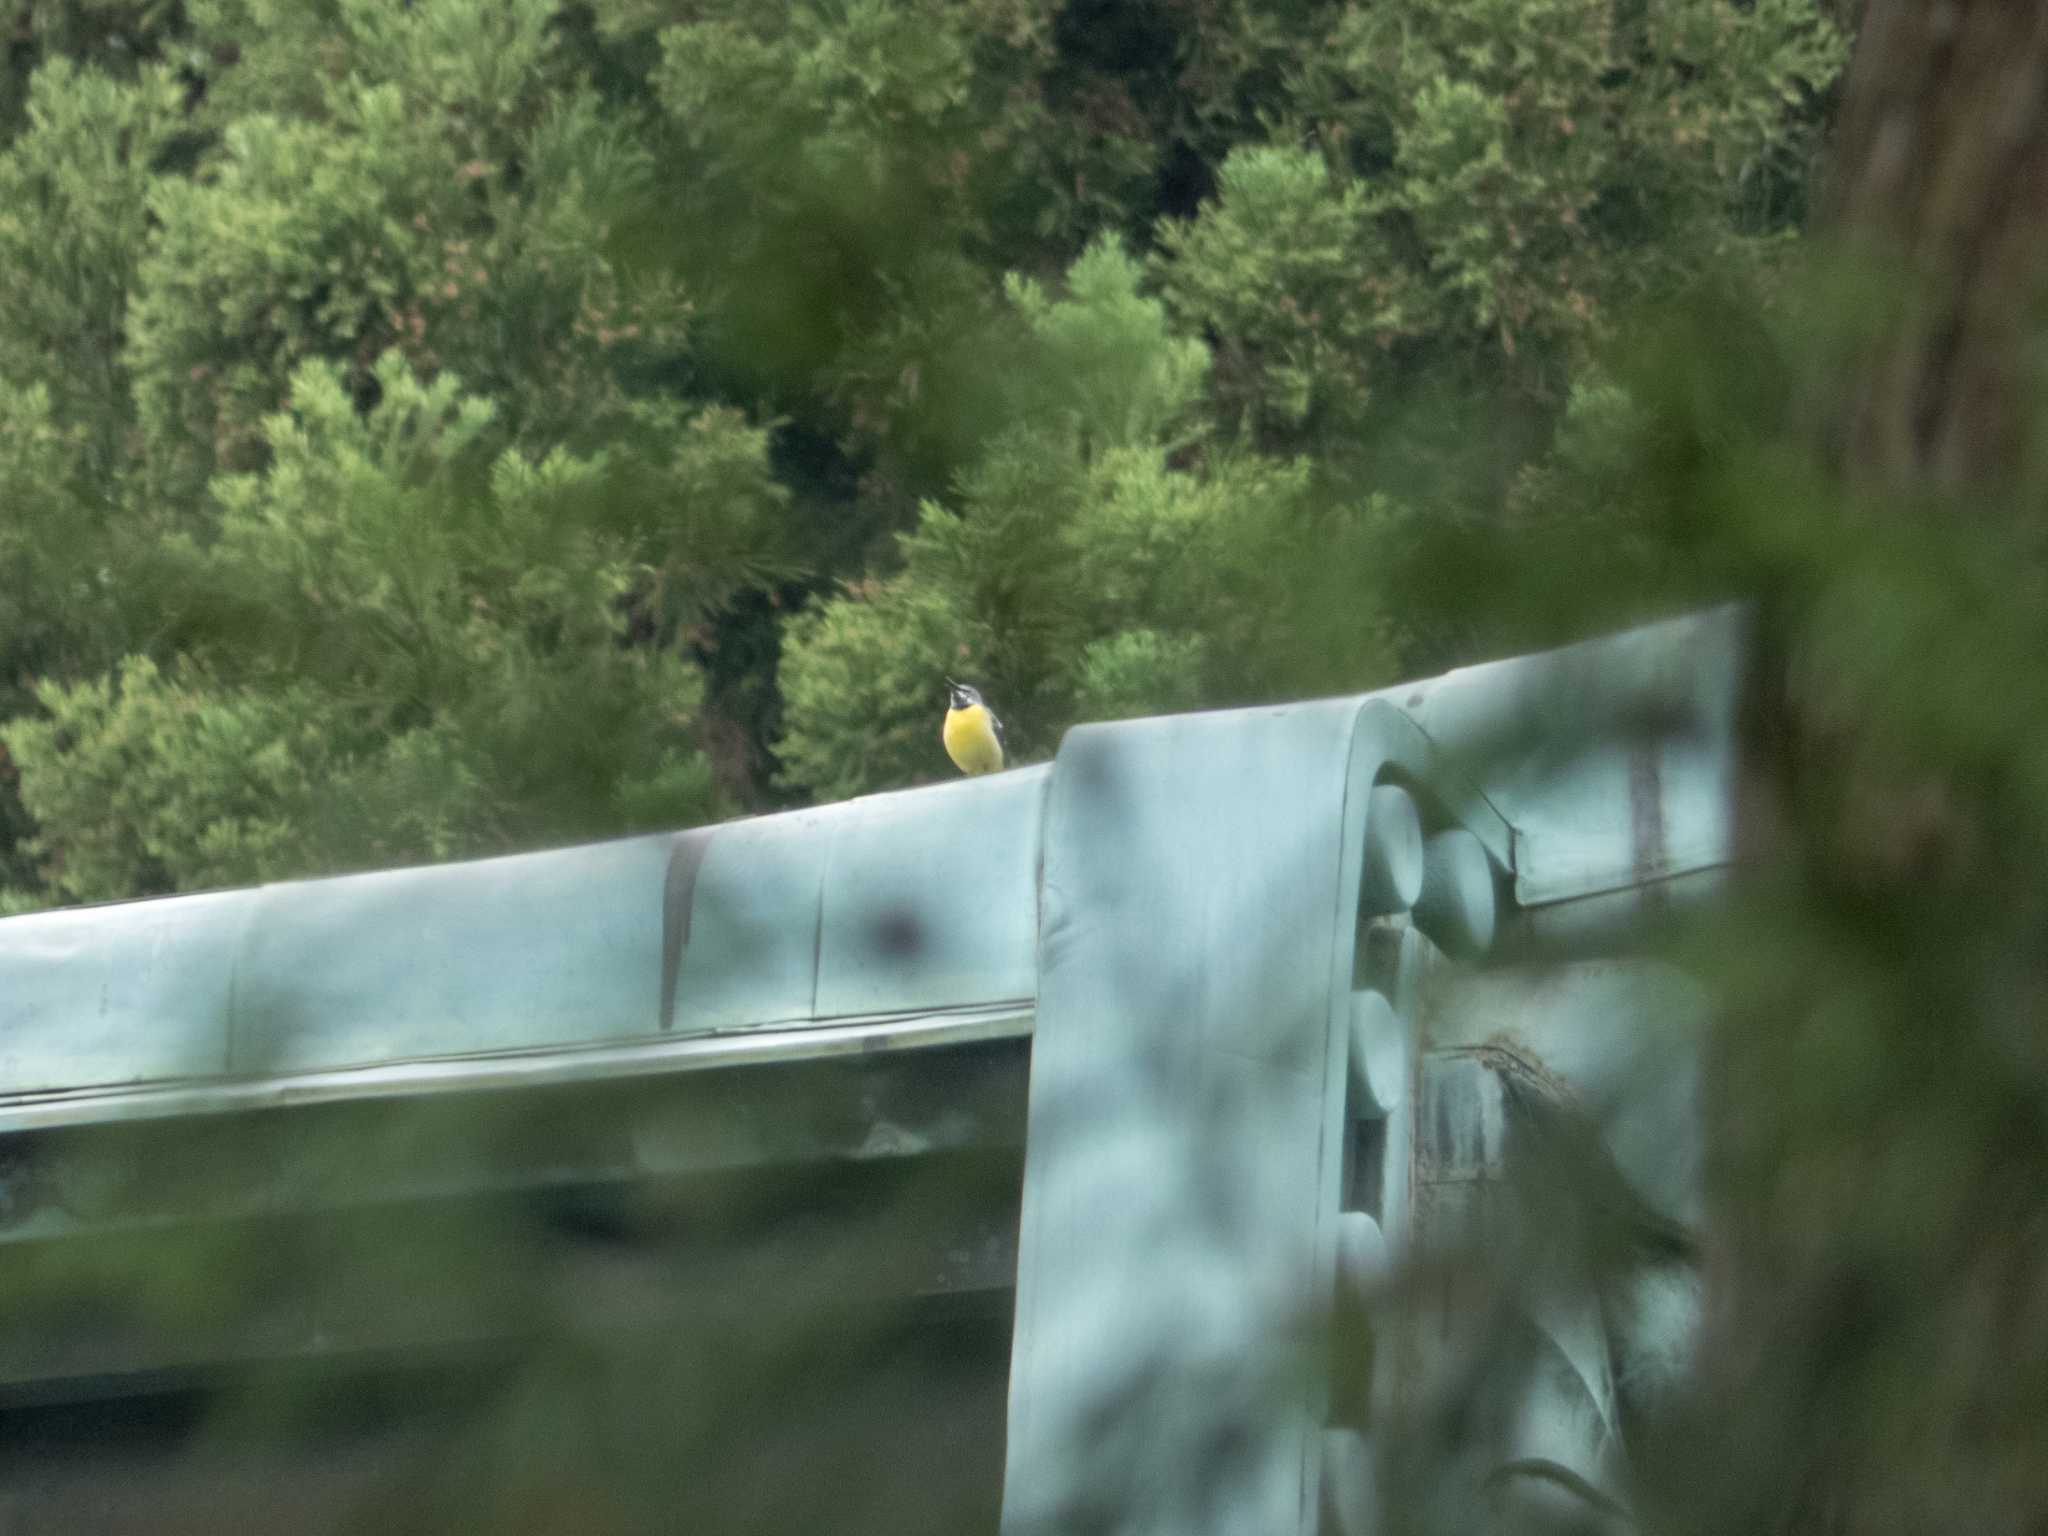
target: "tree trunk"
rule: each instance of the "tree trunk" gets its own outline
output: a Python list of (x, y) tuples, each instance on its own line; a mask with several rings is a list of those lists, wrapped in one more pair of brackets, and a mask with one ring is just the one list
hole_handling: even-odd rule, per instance
[[(1710, 1254), (1708, 1327), (1690, 1488), (1669, 1511), (1675, 1529), (1867, 1532), (2048, 1529), (2048, 1126), (2048, 905), (2042, 896), (2039, 742), (1985, 710), (1949, 740), (1927, 703), (1945, 682), (2024, 719), (2037, 707), (2048, 650), (2030, 654), (2044, 529), (2040, 424), (2048, 421), (2048, 5), (2040, 0), (1869, 0), (1847, 80), (1819, 234), (1856, 261), (1878, 303), (1854, 355), (1807, 400), (1841, 493), (1839, 550), (1808, 561), (1760, 615), (1739, 826), (1760, 871), (1747, 923), (1761, 961), (1743, 955), (1714, 1073), (1718, 1213)], [(1842, 613), (1881, 644), (1885, 625), (2020, 638), (2005, 674), (1969, 667), (1963, 650), (1899, 646), (1895, 676), (1855, 664)], [(1924, 584), (1937, 597), (1902, 619), (1916, 549), (1954, 553), (1959, 571), (1991, 570), (1982, 604), (1958, 605), (1953, 570)]]
[[(1883, 300), (1846, 365), (1817, 386), (1818, 451), (1842, 492), (1840, 550), (1807, 562), (1764, 607), (1752, 681), (1740, 834), (1759, 871), (1713, 1078), (1719, 1218), (1710, 1245), (1708, 1326), (1689, 1489), (1673, 1488), (1672, 1526), (1697, 1531), (2030, 1531), (2048, 1525), (2048, 1097), (2048, 900), (2042, 893), (2048, 814), (2039, 794), (2048, 748), (2031, 733), (2044, 705), (2040, 588), (2048, 398), (2048, 4), (2038, 0), (1867, 0), (1816, 233), (1853, 259)], [(1883, 639), (1889, 634), (1990, 636), (2010, 665), (1970, 667), (1966, 649), (1905, 645), (1899, 677), (1856, 665), (1849, 634)], [(1924, 589), (1901, 579), (1917, 549), (1936, 552)], [(1941, 686), (1986, 707), (1943, 715)], [(1906, 618), (1897, 596), (1933, 593)], [(1956, 601), (1981, 576), (1982, 602)]]
[(2011, 470), (2020, 448), (2021, 344), (2032, 327), (2014, 322), (2039, 306), (2048, 269), (2048, 7), (2037, 0), (1871, 0), (1852, 64), (1823, 214), (1824, 228), (1865, 250), (1883, 271), (1896, 269), (1904, 279), (1900, 313), (1849, 389), (1839, 450), (1847, 471), (1895, 487), (1921, 479), (1954, 488)]

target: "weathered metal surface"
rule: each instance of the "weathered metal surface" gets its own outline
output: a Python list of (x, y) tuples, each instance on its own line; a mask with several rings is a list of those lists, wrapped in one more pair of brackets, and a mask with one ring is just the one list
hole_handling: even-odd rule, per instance
[[(551, 853), (0, 922), (0, 1131), (115, 1138), (208, 1123), (312, 1125), (314, 1117), (543, 1102), (551, 1093), (667, 1093), (671, 1114), (598, 1116), (542, 1170), (399, 1148), (382, 1185), (345, 1159), (334, 1166), (375, 1201), (497, 1198), (550, 1183), (583, 1189), (978, 1152), (988, 1126), (949, 1118), (945, 1092), (907, 1113), (885, 1093), (839, 1097), (821, 1123), (787, 1115), (700, 1069), (840, 1056), (941, 1085), (945, 1045), (1032, 1055), (1012, 1365), (1006, 1536), (1021, 1536), (1108, 1492), (1138, 1530), (1307, 1532), (1324, 1506), (1355, 1530), (1370, 1502), (1372, 1439), (1311, 1389), (1269, 1401), (1271, 1339), (1410, 1251), (1421, 1231), (1485, 1217), (1510, 1133), (1498, 1070), (1508, 1059), (1594, 1125), (1647, 1211), (1680, 1230), (1699, 1215), (1691, 1052), (1699, 1002), (1674, 972), (1640, 964), (1523, 965), (1529, 951), (1604, 944), (1726, 864), (1737, 616), (1723, 612), (1358, 698), (1081, 728), (1049, 765), (809, 811)], [(1647, 1275), (1604, 1335), (1566, 1295), (1529, 1320), (1541, 1349), (1516, 1390), (1511, 1451), (1607, 1483), (1620, 1398), (1680, 1360), (1695, 1298), (1681, 1264)], [(58, 1144), (23, 1133), (0, 1143), (0, 1246), (119, 1225), (92, 1188), (23, 1150)], [(887, 1291), (928, 1270), (939, 1288), (1007, 1284), (1009, 1212), (932, 1226), (863, 1282)], [(222, 1187), (244, 1207), (183, 1215), (144, 1199), (135, 1219), (269, 1221), (316, 1204), (321, 1170), (255, 1157), (256, 1174)], [(737, 1262), (716, 1283), (766, 1283), (768, 1271)]]
[(1498, 845), (1506, 842), (1483, 806), (1460, 794), (1423, 733), (1385, 701), (1344, 701), (1289, 709), (1189, 717), (1076, 730), (1063, 742), (1047, 812), (1043, 929), (1020, 1252), (1004, 1526), (1011, 1535), (1057, 1528), (1104, 1497), (1116, 1501), (1126, 1530), (1271, 1532), (1309, 1529), (1320, 1493), (1318, 1404), (1298, 1396), (1264, 1399), (1271, 1342), (1318, 1309), (1336, 1285), (1352, 981), (1374, 813), (1391, 800), (1372, 791), (1393, 776), (1463, 806)]
[[(828, 1287), (836, 1305), (864, 1296), (880, 1304), (1010, 1290), (1028, 1067), (1028, 1042), (1015, 1038), (914, 1054), (875, 1054), (436, 1100), (368, 1101), (0, 1137), (0, 1262), (21, 1264), (28, 1249), (104, 1256), (81, 1273), (146, 1275), (209, 1255), (224, 1286), (246, 1276), (261, 1302), (224, 1300), (176, 1327), (151, 1312), (147, 1288), (117, 1282), (84, 1331), (14, 1306), (0, 1321), (0, 1402), (68, 1395), (84, 1377), (106, 1390), (162, 1370), (201, 1370), (274, 1354), (339, 1357), (502, 1336), (521, 1322), (496, 1304), (534, 1277), (508, 1277), (477, 1298), (473, 1268), (435, 1249), (450, 1233), (480, 1261), (494, 1251), (545, 1270), (573, 1262), (582, 1270), (564, 1301), (597, 1328), (619, 1326), (614, 1295), (589, 1289), (593, 1278), (630, 1287), (635, 1307), (774, 1302), (781, 1280)], [(421, 1266), (400, 1262), (397, 1293), (324, 1269), (296, 1272), (309, 1243), (370, 1272), (421, 1248), (440, 1257)]]
[(225, 1074), (229, 1067), (229, 1015), (234, 952), (259, 896), (251, 891), (33, 914), (0, 922), (0, 1093), (17, 1094)]
[(471, 1195), (526, 1187), (624, 1185), (646, 1180), (1022, 1149), (1029, 1045), (1016, 1037), (921, 1052), (759, 1064), (719, 1074), (535, 1085), (523, 1093), (478, 1095), (458, 1100), (347, 1100), (270, 1113), (145, 1122), (44, 1135), (16, 1133), (0, 1140), (0, 1244)]
[(1409, 1050), (1403, 1026), (1388, 998), (1376, 990), (1364, 989), (1352, 992), (1348, 1055), (1355, 1101), (1365, 1110), (1383, 1117), (1392, 1111), (1406, 1092), (1409, 1069)]
[(1406, 911), (1414, 905), (1422, 889), (1425, 871), (1423, 834), (1420, 817), (1411, 794), (1397, 784), (1383, 784), (1370, 790), (1369, 830), (1361, 878), (1360, 915), (1366, 917)]
[[(1356, 1117), (1378, 1113), (1383, 1121), (1373, 1132), (1381, 1141), (1378, 1189), (1356, 1191), (1357, 1203), (1381, 1224), (1391, 1250), (1406, 1256), (1417, 1173), (1412, 1161), (1400, 1152), (1413, 1143), (1423, 1056), (1417, 1016), (1424, 987), (1439, 955), (1406, 917), (1371, 925), (1364, 934), (1364, 958), (1357, 968), (1359, 984), (1384, 998), (1388, 1011), (1379, 1017), (1381, 1039), (1368, 1045), (1374, 1090), (1370, 1101), (1355, 1095), (1350, 1109)], [(1353, 1037), (1350, 1045), (1368, 1044)]]
[[(1389, 1320), (1380, 1401), (1395, 1406), (1456, 1396), (1477, 1409), (1462, 1472), (1438, 1479), (1428, 1496), (1442, 1505), (1441, 1524), (1456, 1530), (1486, 1500), (1502, 1502), (1510, 1520), (1561, 1520), (1572, 1529), (1627, 1530), (1627, 1450), (1622, 1429), (1630, 1411), (1654, 1411), (1684, 1366), (1698, 1315), (1691, 1241), (1699, 1212), (1697, 1079), (1703, 1003), (1697, 986), (1668, 965), (1632, 958), (1478, 971), (1455, 965), (1434, 965), (1422, 1004), (1421, 1101), (1405, 1156), (1416, 1196), (1408, 1243), (1446, 1257), (1476, 1282), (1472, 1299), (1408, 1297)], [(1598, 1262), (1570, 1230), (1550, 1236), (1560, 1200), (1591, 1200), (1606, 1228)], [(1639, 1200), (1613, 1198), (1627, 1187)]]
[(1625, 959), (1464, 972), (1444, 977), (1427, 1021), (1428, 1048), (1437, 1051), (1490, 1048), (1511, 1054), (1543, 1071), (1566, 1101), (1596, 1129), (1630, 1189), (1657, 1215), (1683, 1228), (1696, 1228), (1703, 1216), (1701, 1164), (1703, 1141), (1697, 1088), (1707, 1000), (1699, 985), (1668, 964)]
[(654, 1040), (561, 1051), (548, 1050), (415, 1060), (249, 1079), (209, 1079), (0, 1099), (0, 1134), (77, 1125), (108, 1125), (364, 1100), (415, 1099), (517, 1090), (882, 1053), (915, 1055), (922, 1050), (1030, 1037), (1031, 1015), (1015, 1008), (840, 1021), (824, 1026)]
[[(711, 831), (695, 880), (664, 1030), (663, 895), (677, 838), (658, 836), (507, 858), (278, 885), (247, 891), (54, 912), (0, 923), (0, 1129), (455, 1088), (530, 1085), (565, 1077), (698, 1067), (770, 1054), (824, 1054), (1025, 1028), (1035, 981), (1037, 826), (1045, 768), (909, 795), (738, 823)], [(745, 1030), (775, 1035), (755, 1045), (705, 1043), (703, 1036)]]
[(457, 865), (433, 866), (264, 888), (236, 957), (230, 1066), (237, 1076), (301, 1072), (401, 1059), (570, 1045), (653, 1034), (656, 1021), (660, 934), (655, 918), (673, 839), (656, 836)]
[(1038, 868), (1044, 800), (1052, 769), (1040, 767), (870, 798), (836, 829), (821, 895), (815, 1017), (822, 1019), (886, 1011), (949, 1008), (1030, 1001), (1037, 988)]
[[(296, 883), (237, 893), (45, 914), (0, 923), (0, 1100), (97, 1088), (311, 1074), (442, 1057), (542, 1050), (1028, 1001), (1037, 989), (1038, 848), (1047, 786), (1070, 770), (1066, 758), (1048, 766), (701, 831), (457, 865)], [(1371, 696), (1421, 722), (1450, 759), (1463, 758), (1469, 787), (1434, 786), (1457, 803), (1423, 808), (1430, 832), (1463, 825), (1495, 868), (1515, 868), (1516, 933), (1535, 933), (1534, 909), (1710, 868), (1727, 856), (1727, 689), (1739, 627), (1733, 614), (1712, 614), (1542, 656), (1474, 668)], [(1211, 815), (1255, 825), (1274, 789), (1264, 769), (1303, 719), (1359, 708), (1355, 699), (1198, 717), (1246, 746), (1238, 784)], [(1140, 747), (1142, 723), (1090, 732), (1104, 762)], [(1629, 731), (1649, 717), (1678, 728), (1647, 744)], [(678, 847), (689, 850), (680, 912), (675, 907)]]
[(1731, 859), (1735, 716), (1744, 614), (1726, 607), (1531, 656), (1460, 669), (1433, 680), (1387, 691), (1448, 751), (1468, 757), (1466, 768), (1517, 834), (1515, 899), (1526, 907), (1631, 887), (1727, 863)]
[[(665, 982), (676, 990), (665, 1002), (664, 1029), (678, 1034), (795, 1024), (810, 1020), (814, 1013), (820, 893), (834, 825), (846, 814), (834, 807), (745, 820), (689, 835), (703, 842), (691, 883), (676, 889), (662, 916), (675, 963)], [(691, 857), (691, 849), (679, 840), (676, 861)]]
[(1541, 960), (1559, 962), (1612, 955), (1623, 948), (1638, 947), (1657, 922), (1694, 914), (1726, 892), (1731, 870), (1719, 864), (1663, 879), (1644, 886), (1627, 887), (1529, 908), (1518, 908), (1498, 914), (1494, 959), (1500, 962)]
[(1465, 960), (1483, 956), (1492, 944), (1495, 926), (1497, 874), (1477, 839), (1459, 828), (1439, 833), (1428, 842), (1425, 858), (1425, 877), (1415, 909), (1415, 922), (1441, 948)]
[(1042, 767), (711, 828), (704, 832), (686, 907), (667, 912), (676, 992), (668, 1016), (676, 1033), (751, 1028), (876, 1014), (1026, 1004), (1034, 994), (1037, 929), (1036, 875), (1043, 796), (1050, 769)]

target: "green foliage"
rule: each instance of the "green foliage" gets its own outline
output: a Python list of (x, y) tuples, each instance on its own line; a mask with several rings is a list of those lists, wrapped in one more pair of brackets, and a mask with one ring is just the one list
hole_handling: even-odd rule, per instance
[[(80, 483), (84, 432), (53, 421), (48, 390), (38, 384), (26, 388), (0, 387), (0, 616), (0, 721), (33, 707), (34, 679), (84, 660), (111, 661), (126, 619), (112, 599), (107, 566), (117, 547), (103, 508)], [(34, 885), (33, 856), (26, 844), (33, 830), (26, 813), (12, 794), (0, 794), (0, 903), (27, 904)], [(6, 753), (0, 750), (0, 789), (7, 787), (12, 776)]]
[(272, 695), (213, 687), (203, 675), (167, 679), (146, 657), (124, 662), (117, 677), (43, 689), (48, 718), (19, 721), (6, 728), (5, 742), (22, 775), (24, 797), (45, 830), (33, 845), (52, 884), (75, 899), (107, 899), (140, 892), (246, 884), (290, 873), (300, 866), (305, 826), (319, 815), (319, 791), (336, 770), (320, 698), (303, 685)]
[(0, 62), (0, 141), (20, 131), (32, 110), (36, 76), (49, 66), (69, 66), (124, 81), (190, 54), (184, 0), (20, 0), (8, 12), (9, 34), (5, 60)]
[(1008, 299), (1027, 328), (1031, 355), (1017, 379), (1013, 412), (1042, 431), (1068, 438), (1081, 455), (1154, 443), (1167, 451), (1187, 441), (1209, 358), (1200, 342), (1171, 334), (1162, 304), (1139, 293), (1140, 269), (1115, 241), (1100, 241), (1081, 256), (1067, 274), (1065, 297), (1055, 303), (1035, 281), (1013, 275), (1005, 285)]
[[(2039, 1175), (2041, 859), (2048, 850), (2040, 447), (2009, 483), (1899, 495), (1840, 483), (1801, 417), (1868, 335), (1825, 326), (1894, 280), (1818, 284), (1791, 254), (1845, 50), (1832, 0), (1060, 0), (413, 0), (32, 0), (11, 8), (0, 130), (0, 911), (531, 846), (950, 776), (938, 739), (943, 673), (982, 684), (1029, 762), (1080, 720), (1354, 689), (1729, 591), (1763, 598), (1821, 724), (1747, 906), (1688, 937), (1697, 969), (1721, 982), (1720, 1067), (1732, 1115), (1713, 1170), (1731, 1265), (1767, 1275), (1679, 1424), (1630, 1429), (1646, 1527), (1775, 1529), (1816, 1461), (1851, 1462), (1883, 1523), (1930, 1529), (2039, 1491)], [(247, 1256), (147, 1275), (151, 1300), (205, 1314)], [(1740, 298), (1617, 348), (1625, 320), (1728, 273)], [(545, 1381), (527, 1405), (541, 1442), (590, 1400)]]
[(500, 160), (515, 152), (546, 91), (574, 88), (575, 80), (556, 64), (554, 26), (560, 7), (549, 0), (427, 0), (403, 6), (381, 6), (366, 0), (188, 0), (196, 37), (235, 56), (235, 67), (209, 83), (209, 109), (224, 119), (263, 114), (297, 117), (345, 116), (350, 98), (363, 84), (399, 84), (430, 136), (448, 136), (464, 154)]
[(267, 468), (216, 480), (217, 537), (178, 540), (171, 557), (189, 594), (185, 658), (168, 673), (137, 657), (118, 679), (42, 689), (48, 719), (17, 722), (0, 735), (18, 766), (48, 879), (79, 898), (260, 879), (301, 868), (431, 858), (706, 818), (720, 803), (689, 733), (702, 683), (680, 657), (622, 646), (631, 596), (658, 591), (693, 615), (757, 577), (745, 559), (779, 500), (765, 472), (763, 435), (717, 410), (646, 435), (666, 456), (647, 459), (632, 440), (594, 455), (520, 453), (488, 401), (463, 393), (451, 374), (426, 384), (394, 353), (375, 368), (379, 404), (361, 414), (335, 366), (305, 363), (292, 382), (292, 409), (264, 422)]
[(99, 510), (76, 480), (82, 433), (55, 422), (47, 389), (36, 385), (0, 391), (0, 523), (0, 604), (9, 616), (0, 638), (0, 700), (18, 709), (17, 680), (63, 659), (74, 647), (85, 645), (94, 626), (114, 623), (99, 567), (108, 552)]
[(1358, 430), (1371, 403), (1375, 376), (1385, 368), (1387, 350), (1420, 328), (1404, 312), (1418, 301), (1372, 219), (1364, 190), (1334, 179), (1321, 156), (1307, 150), (1260, 146), (1237, 150), (1222, 167), (1218, 197), (1200, 219), (1169, 224), (1163, 234), (1162, 286), (1175, 311), (1218, 337), (1217, 405), (1227, 420), (1243, 422), (1257, 440), (1301, 439), (1321, 428)]
[(126, 84), (58, 59), (31, 79), (25, 126), (0, 158), (0, 350), (9, 382), (38, 385), (48, 393), (55, 419), (86, 434), (72, 474), (90, 476), (97, 494), (111, 499), (131, 461), (128, 438), (133, 420), (124, 343), (127, 306), (135, 290), (148, 232), (148, 193), (158, 161), (182, 127), (182, 91), (167, 69), (153, 68)]
[(1218, 338), (1220, 403), (1267, 436), (1329, 443), (1363, 428), (1375, 391), (1425, 368), (1483, 372), (1507, 401), (1557, 402), (1572, 365), (1615, 313), (1726, 261), (1730, 247), (1785, 230), (1788, 213), (1760, 185), (1804, 165), (1814, 126), (1802, 104), (1841, 68), (1843, 44), (1826, 19), (1803, 5), (1671, 0), (1624, 14), (1602, 0), (1455, 0), (1350, 8), (1296, 65), (1288, 119), (1320, 152), (1274, 146), (1240, 147), (1223, 167), (1218, 198), (1195, 219), (1166, 226), (1162, 283), (1179, 316)]
[[(133, 358), (147, 446), (169, 496), (188, 496), (215, 468), (246, 469), (262, 462), (261, 419), (282, 402), (285, 382), (299, 362), (317, 356), (351, 365), (357, 390), (372, 391), (369, 363), (387, 347), (401, 347), (421, 368), (452, 367), (502, 404), (536, 444), (599, 437), (627, 402), (616, 372), (625, 352), (668, 351), (680, 343), (689, 307), (671, 282), (647, 282), (627, 291), (602, 250), (607, 222), (647, 178), (649, 159), (592, 96), (553, 76), (545, 29), (549, 8), (444, 3), (401, 10), (360, 4), (341, 7), (333, 68), (347, 70), (307, 118), (254, 110), (229, 122), (210, 178), (160, 182), (151, 204), (159, 225), (133, 318)], [(247, 68), (279, 70), (272, 53), (258, 52)]]
[[(1485, 626), (1442, 626), (1414, 575), (1446, 532), (1503, 553), (1562, 530), (1623, 550), (1637, 503), (1576, 507), (1593, 356), (1618, 313), (1716, 262), (1767, 252), (1795, 219), (1841, 44), (1824, 15), (1795, 1), (1665, 0), (1617, 11), (1582, 0), (1454, 0), (1448, 5), (876, 0), (833, 6), (644, 0), (41, 1), (23, 12), (19, 122), (0, 159), (0, 718), (26, 748), (0, 767), (0, 887), (107, 894), (616, 830), (710, 806), (857, 792), (948, 771), (934, 744), (941, 672), (974, 673), (1034, 756), (1076, 719), (1354, 687), (1476, 644)], [(165, 720), (205, 717), (270, 734), (296, 774), (226, 781)], [(97, 834), (57, 776), (87, 781), (97, 742), (147, 789)], [(133, 728), (210, 787), (188, 799), (120, 742)], [(241, 834), (170, 826), (211, 806)]]
[[(821, 796), (918, 781), (945, 770), (936, 742), (937, 678), (948, 670), (976, 678), (1006, 720), (1013, 760), (1047, 754), (1066, 722), (1113, 713), (1144, 713), (1287, 691), (1330, 677), (1306, 652), (1325, 646), (1341, 667), (1385, 665), (1376, 618), (1354, 600), (1326, 609), (1316, 576), (1373, 526), (1373, 512), (1331, 503), (1314, 485), (1308, 466), (1235, 453), (1179, 463), (1196, 436), (1206, 360), (1200, 344), (1173, 335), (1162, 303), (1139, 294), (1140, 267), (1107, 241), (1077, 261), (1061, 300), (1020, 278), (1008, 290), (1025, 330), (1010, 392), (1011, 424), (958, 484), (958, 508), (925, 502), (916, 530), (901, 539), (901, 573), (836, 596), (796, 621), (784, 650), (783, 683), (789, 729), (781, 751), (790, 777)], [(1338, 641), (1326, 617), (1338, 612), (1348, 633)], [(1271, 616), (1299, 612), (1303, 622), (1275, 624)]]
[[(1065, 230), (1053, 180), (1040, 163), (1053, 128), (1030, 84), (1052, 8), (1041, 0), (860, 0), (846, 7), (744, 3), (689, 7), (689, 19), (659, 30), (659, 64), (650, 77), (666, 147), (661, 199), (640, 235), (648, 265), (679, 269), (705, 303), (704, 362), (733, 387), (790, 407), (820, 411), (827, 434), (884, 456), (888, 476), (909, 494), (940, 481), (973, 449), (987, 405), (975, 341), (993, 311), (989, 248), (1010, 250)], [(601, 7), (614, 30), (647, 20), (639, 7)]]
[(1075, 686), (1075, 705), (1081, 718), (1109, 720), (1192, 710), (1206, 701), (1205, 674), (1210, 645), (1204, 636), (1188, 633), (1169, 633), (1147, 628), (1129, 628), (1089, 642), (1081, 655)]

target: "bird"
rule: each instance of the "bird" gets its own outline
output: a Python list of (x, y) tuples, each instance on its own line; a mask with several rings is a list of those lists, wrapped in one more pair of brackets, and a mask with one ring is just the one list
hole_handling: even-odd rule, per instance
[(974, 687), (947, 678), (949, 703), (940, 737), (948, 755), (965, 776), (974, 776), (1002, 770), (1005, 757), (1002, 723)]

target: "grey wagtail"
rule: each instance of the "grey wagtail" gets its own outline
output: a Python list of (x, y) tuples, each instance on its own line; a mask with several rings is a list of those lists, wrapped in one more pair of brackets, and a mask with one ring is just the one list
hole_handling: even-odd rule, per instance
[(965, 775), (972, 776), (998, 771), (1004, 766), (1004, 740), (1001, 722), (974, 687), (948, 679), (949, 703), (942, 731), (942, 740), (949, 757)]

